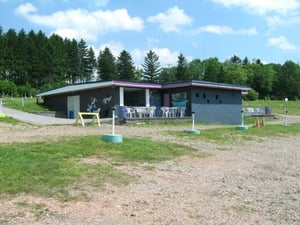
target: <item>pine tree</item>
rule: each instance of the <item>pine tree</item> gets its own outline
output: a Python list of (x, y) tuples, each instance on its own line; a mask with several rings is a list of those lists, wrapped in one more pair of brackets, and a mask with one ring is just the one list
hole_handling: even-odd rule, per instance
[(52, 51), (51, 55), (53, 64), (53, 75), (52, 75), (50, 80), (48, 80), (48, 83), (43, 84), (51, 87), (54, 85), (58, 84), (62, 84), (65, 82), (66, 68), (66, 61), (65, 46), (63, 38), (56, 34), (52, 34), (49, 39), (49, 44), (51, 47)]
[(72, 83), (76, 83), (79, 79), (79, 62), (78, 45), (76, 40), (74, 38), (72, 41), (68, 39), (65, 39), (65, 43), (66, 59), (66, 81)]
[(97, 66), (99, 78), (101, 80), (112, 80), (117, 78), (116, 73), (116, 69), (115, 58), (108, 47), (105, 47), (104, 51), (100, 51), (98, 58)]
[[(0, 80), (3, 79), (5, 79), (5, 64), (4, 59), (6, 46), (5, 44), (3, 30), (2, 26), (0, 24)], [(0, 95), (1, 97), (1, 92)]]
[(97, 62), (96, 64), (96, 59), (94, 51), (92, 47), (91, 46), (88, 50), (88, 54), (86, 70), (88, 77), (87, 76), (87, 81), (89, 81), (93, 79), (94, 74), (96, 66)]
[(188, 63), (186, 59), (181, 52), (180, 55), (178, 57), (176, 72), (176, 77), (177, 81), (183, 81), (188, 80), (190, 79), (187, 72), (188, 67)]
[(90, 80), (90, 78), (91, 74), (89, 74), (88, 67), (88, 48), (85, 41), (82, 39), (81, 39), (78, 44), (78, 48), (79, 64), (79, 78), (81, 82), (85, 82), (89, 80)]
[(127, 51), (123, 50), (120, 54), (117, 60), (117, 64), (118, 78), (116, 79), (125, 80), (134, 80), (135, 76), (135, 70), (133, 61), (131, 56)]
[(5, 69), (5, 75), (6, 79), (14, 81), (16, 81), (20, 78), (19, 77), (15, 68), (17, 67), (16, 63), (17, 59), (17, 55), (16, 53), (18, 49), (17, 44), (17, 34), (14, 29), (9, 29), (6, 34), (5, 38), (6, 46), (4, 60), (5, 66), (4, 71)]
[(142, 78), (144, 81), (154, 82), (158, 82), (161, 71), (161, 67), (159, 62), (159, 58), (154, 51), (150, 50), (147, 54), (144, 60), (144, 64), (142, 65), (143, 69), (143, 73)]

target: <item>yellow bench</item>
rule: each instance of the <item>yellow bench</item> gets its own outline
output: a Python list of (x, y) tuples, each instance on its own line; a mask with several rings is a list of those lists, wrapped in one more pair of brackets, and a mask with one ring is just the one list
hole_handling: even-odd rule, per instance
[(75, 125), (76, 123), (77, 125), (79, 118), (83, 127), (85, 126), (83, 115), (84, 116), (93, 116), (92, 123), (96, 122), (95, 121), (96, 118), (97, 120), (98, 125), (100, 128), (100, 121), (99, 112), (78, 112), (78, 114), (76, 118)]

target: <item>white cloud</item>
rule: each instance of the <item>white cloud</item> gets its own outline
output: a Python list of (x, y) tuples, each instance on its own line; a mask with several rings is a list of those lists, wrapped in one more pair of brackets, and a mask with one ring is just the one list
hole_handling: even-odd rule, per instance
[(192, 23), (192, 18), (185, 14), (184, 10), (181, 9), (176, 6), (175, 7), (168, 9), (169, 10), (165, 13), (160, 13), (154, 16), (148, 17), (147, 21), (153, 23), (159, 23), (161, 28), (166, 32), (178, 32), (179, 30), (178, 26), (189, 25)]
[(269, 16), (265, 18), (267, 22), (268, 26), (273, 27), (287, 25), (300, 24), (300, 16), (298, 15), (289, 15), (289, 17), (283, 17), (279, 15), (274, 15), (276, 16)]
[(278, 36), (280, 37), (269, 38), (268, 41), (267, 45), (270, 46), (275, 46), (281, 49), (282, 50), (286, 50), (284, 51), (291, 50), (296, 50), (296, 47), (287, 41), (287, 39), (283, 36)]
[(256, 29), (257, 28), (253, 28), (245, 29), (235, 30), (232, 28), (228, 26), (206, 25), (208, 26), (201, 27), (197, 29), (194, 33), (194, 34), (198, 34), (202, 32), (218, 34), (219, 35), (223, 34), (238, 35), (255, 35), (258, 33)]
[(274, 27), (275, 26), (284, 25), (282, 24), (286, 23), (284, 19), (282, 17), (278, 16), (268, 16), (270, 17), (266, 17), (266, 19), (268, 26)]
[[(159, 57), (160, 66), (165, 67), (168, 65), (176, 65), (177, 63), (178, 57), (180, 53), (175, 51), (173, 53), (170, 49), (166, 48), (154, 48), (150, 50), (154, 51)], [(144, 59), (146, 55), (149, 51), (145, 51), (135, 48), (137, 49), (133, 49), (130, 53), (132, 56), (136, 66), (141, 69), (141, 65), (144, 63)]]
[(15, 13), (22, 15), (26, 15), (32, 13), (34, 13), (37, 9), (30, 3), (26, 3), (22, 5), (21, 5), (15, 9)]
[(152, 51), (154, 51), (159, 57), (159, 61), (161, 65), (163, 67), (170, 64), (173, 65), (177, 64), (178, 57), (180, 53), (175, 51), (176, 52), (172, 52), (170, 49), (166, 48), (153, 48)]
[(296, 10), (300, 7), (300, 5), (299, 1), (295, 0), (211, 0), (214, 2), (219, 3), (225, 6), (225, 7), (229, 7), (233, 6), (242, 7), (246, 10), (252, 13), (263, 15), (271, 12), (279, 14), (286, 14), (292, 12)]
[(132, 50), (131, 49), (130, 53), (132, 57), (136, 67), (140, 68), (142, 67), (141, 65), (143, 64), (145, 55), (144, 51), (143, 51), (140, 49), (136, 48)]
[(63, 37), (80, 39), (81, 38), (95, 41), (99, 35), (102, 35), (109, 32), (118, 32), (126, 30), (129, 31), (141, 31), (143, 28), (143, 19), (136, 17), (131, 17), (128, 13), (126, 9), (119, 9), (112, 11), (109, 10), (105, 11), (99, 10), (91, 12), (83, 9), (74, 9), (63, 11), (58, 11), (50, 15), (40, 15), (36, 13), (36, 8), (32, 4), (28, 3), (27, 4), (21, 5), (14, 11), (24, 17), (31, 22), (35, 24), (52, 28), (54, 32), (64, 36)]
[(106, 43), (101, 45), (100, 49), (98, 51), (97, 56), (100, 50), (102, 51), (107, 47), (109, 48), (111, 52), (114, 56), (116, 58), (121, 54), (119, 53), (125, 49), (123, 44), (120, 42), (111, 41), (111, 42)]
[(152, 47), (160, 42), (160, 40), (155, 38), (148, 38), (147, 40), (148, 44), (148, 48), (151, 49)]

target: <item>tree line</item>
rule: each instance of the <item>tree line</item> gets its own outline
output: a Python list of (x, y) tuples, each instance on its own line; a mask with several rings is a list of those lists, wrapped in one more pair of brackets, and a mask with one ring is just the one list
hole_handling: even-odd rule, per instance
[(285, 98), (296, 99), (300, 98), (300, 65), (288, 59), (284, 64), (264, 63), (258, 59), (249, 60), (246, 56), (243, 60), (235, 55), (221, 63), (217, 57), (208, 58), (204, 60), (194, 59), (189, 62), (181, 52), (177, 60), (177, 65), (171, 65), (162, 67), (159, 61), (159, 57), (153, 50), (149, 50), (146, 54), (141, 68), (136, 67), (129, 52), (124, 49), (116, 58), (107, 46), (96, 55), (92, 47), (87, 46), (86, 42), (82, 39), (78, 41), (74, 39), (63, 38), (55, 34), (48, 37), (41, 31), (36, 32), (32, 30), (27, 33), (22, 29), (18, 33), (13, 29), (4, 32), (0, 25), (0, 95), (33, 95), (39, 91), (57, 87), (66, 84), (87, 82), (97, 80), (120, 80), (154, 82), (160, 83), (193, 80), (206, 81), (251, 86), (252, 90), (246, 97), (250, 100), (261, 99), (281, 99)]

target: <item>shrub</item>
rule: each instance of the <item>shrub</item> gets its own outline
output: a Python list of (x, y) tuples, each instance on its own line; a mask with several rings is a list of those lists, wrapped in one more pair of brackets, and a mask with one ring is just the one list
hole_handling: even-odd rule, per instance
[(247, 95), (244, 95), (243, 98), (244, 100), (253, 101), (257, 100), (259, 96), (258, 91), (257, 93), (254, 89), (250, 89)]

